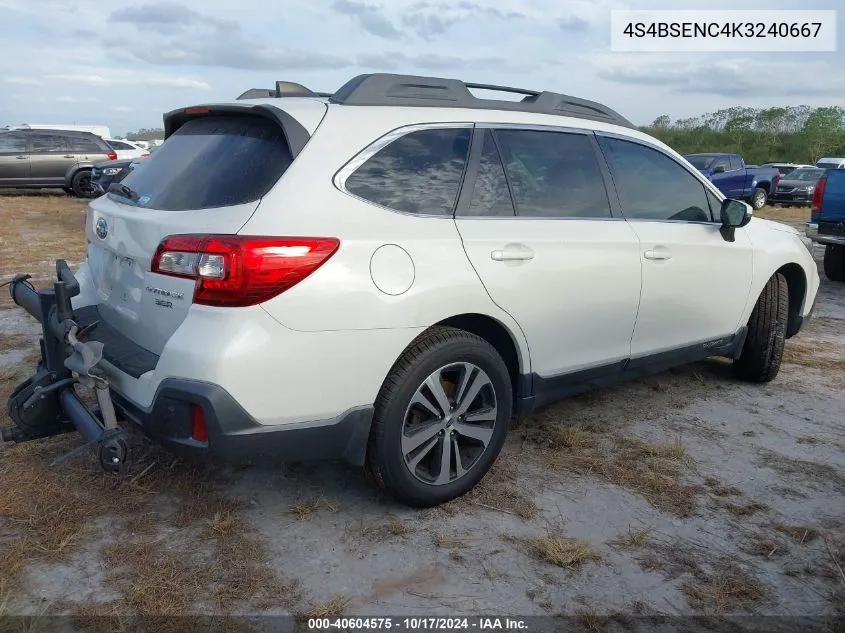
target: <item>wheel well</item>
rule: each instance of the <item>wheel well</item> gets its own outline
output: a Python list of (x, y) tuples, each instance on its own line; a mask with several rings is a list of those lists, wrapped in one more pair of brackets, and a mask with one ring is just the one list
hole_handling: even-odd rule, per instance
[(435, 325), (452, 327), (470, 332), (484, 339), (494, 347), (503, 359), (510, 374), (515, 398), (520, 397), (520, 370), (519, 355), (513, 338), (506, 328), (498, 321), (486, 315), (472, 313), (453, 316), (438, 323)]
[(787, 282), (788, 286), (789, 305), (786, 337), (789, 338), (796, 334), (800, 326), (800, 314), (804, 301), (807, 286), (806, 277), (804, 271), (800, 265), (794, 263), (790, 263), (778, 269), (777, 273), (783, 274)]
[(770, 183), (767, 182), (757, 183), (757, 188), (759, 188), (765, 190), (768, 194), (770, 190)]

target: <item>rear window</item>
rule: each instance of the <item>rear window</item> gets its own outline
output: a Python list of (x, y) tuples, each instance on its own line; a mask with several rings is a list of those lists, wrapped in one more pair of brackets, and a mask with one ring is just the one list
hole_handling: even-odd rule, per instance
[(292, 158), (281, 127), (270, 120), (254, 116), (212, 115), (187, 121), (153, 154), (132, 171), (122, 184), (132, 190), (134, 200), (113, 192), (108, 196), (118, 202), (138, 205), (159, 210), (178, 211), (232, 206), (252, 202), (262, 197), (275, 183), (291, 164)]
[(106, 143), (114, 150), (134, 150), (137, 149), (130, 144), (118, 141), (111, 140)]
[(819, 168), (824, 169), (837, 169), (841, 167), (841, 163), (827, 162), (819, 162), (815, 165)]

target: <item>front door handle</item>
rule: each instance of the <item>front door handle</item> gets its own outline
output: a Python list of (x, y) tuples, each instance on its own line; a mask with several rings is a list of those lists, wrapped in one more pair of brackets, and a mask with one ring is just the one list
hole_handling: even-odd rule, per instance
[(70, 159), (75, 157), (75, 155), (69, 154), (65, 155), (64, 154), (64, 158)]
[(15, 159), (24, 160), (28, 158), (28, 156), (24, 155), (20, 155), (15, 157), (17, 158)]
[(667, 249), (658, 247), (658, 248), (652, 250), (648, 250), (644, 252), (644, 258), (651, 260), (669, 260), (672, 256), (671, 252)]
[(530, 249), (524, 246), (516, 247), (510, 245), (501, 250), (495, 250), (491, 252), (491, 259), (495, 261), (523, 261), (532, 260), (534, 257), (534, 252)]

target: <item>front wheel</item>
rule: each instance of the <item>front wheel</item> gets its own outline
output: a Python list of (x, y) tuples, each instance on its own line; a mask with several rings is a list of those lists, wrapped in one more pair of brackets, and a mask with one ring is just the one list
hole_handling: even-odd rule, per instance
[(734, 362), (734, 371), (738, 378), (748, 381), (761, 383), (770, 381), (776, 377), (779, 371), (784, 347), (789, 305), (788, 286), (786, 278), (778, 272), (766, 284), (752, 312), (748, 322), (748, 331), (741, 354)]
[(367, 465), (377, 485), (402, 502), (412, 506), (425, 507), (443, 503), (468, 492), (483, 478), (499, 454), (505, 439), (512, 411), (512, 387), (507, 367), (495, 348), (479, 337), (466, 331), (439, 326), (424, 333), (407, 348), (386, 379), (376, 400), (375, 413), (368, 446)]
[(765, 206), (767, 201), (767, 194), (766, 190), (761, 188), (757, 188), (753, 194), (750, 200), (750, 204), (754, 210), (758, 210)]
[(845, 245), (838, 245), (830, 244), (825, 246), (824, 263), (824, 270), (826, 277), (832, 281), (845, 282)]

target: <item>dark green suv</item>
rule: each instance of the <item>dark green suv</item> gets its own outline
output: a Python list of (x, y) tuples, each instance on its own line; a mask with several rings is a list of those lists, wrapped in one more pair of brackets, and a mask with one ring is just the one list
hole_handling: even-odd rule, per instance
[(103, 139), (90, 132), (59, 130), (0, 130), (0, 188), (60, 188), (79, 197), (90, 197), (93, 193), (91, 182), (91, 168), (96, 163), (116, 159), (117, 155)]

